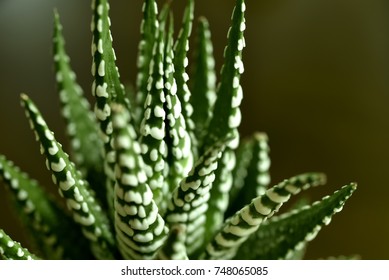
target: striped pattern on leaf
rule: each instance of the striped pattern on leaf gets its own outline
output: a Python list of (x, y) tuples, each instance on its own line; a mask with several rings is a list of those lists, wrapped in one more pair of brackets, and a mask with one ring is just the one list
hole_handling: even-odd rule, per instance
[(234, 9), (232, 17), (232, 24), (228, 32), (228, 43), (224, 52), (224, 64), (222, 67), (220, 81), (217, 88), (216, 93), (217, 98), (214, 106), (213, 117), (209, 126), (209, 132), (204, 144), (206, 146), (236, 129), (240, 125), (241, 119), (241, 113), (239, 107), (243, 98), (243, 91), (240, 82), (240, 77), (244, 70), (242, 59), (242, 51), (245, 46), (244, 31), (246, 27), (244, 14), (246, 9), (246, 6), (244, 0), (237, 0)]
[(235, 155), (234, 150), (239, 146), (239, 133), (237, 128), (240, 124), (241, 119), (241, 115), (239, 107), (243, 96), (243, 92), (240, 83), (240, 76), (243, 72), (242, 51), (245, 44), (243, 34), (245, 27), (245, 22), (244, 13), (246, 8), (244, 1), (237, 0), (232, 17), (232, 25), (228, 32), (228, 44), (226, 47), (224, 55), (225, 61), (221, 73), (221, 81), (218, 86), (217, 93), (217, 98), (214, 109), (213, 116), (209, 126), (209, 132), (203, 146), (200, 150), (201, 153), (211, 143), (230, 134), (233, 136), (233, 141), (230, 141), (225, 151), (217, 172), (216, 171), (217, 179), (212, 190), (212, 196), (210, 202), (211, 209), (207, 215), (207, 237), (211, 235), (221, 225), (223, 216), (229, 201), (228, 194), (232, 185), (232, 179), (230, 175), (234, 168), (235, 160)]
[[(194, 0), (187, 0), (180, 32), (174, 42), (172, 1), (166, 1), (159, 14), (156, 0), (144, 0), (138, 63), (138, 73), (134, 89), (127, 82), (127, 92), (121, 83), (111, 36), (108, 0), (92, 0), (92, 94), (95, 98), (94, 109), (91, 111), (73, 72), (67, 55), (59, 17), (55, 11), (53, 47), (57, 84), (73, 152), (70, 159), (56, 140), (34, 103), (23, 93), (20, 100), (46, 160), (47, 166), (68, 210), (60, 208), (38, 184), (0, 155), (0, 176), (8, 184), (17, 209), (38, 240), (37, 256), (46, 258), (97, 259), (215, 259), (250, 258), (258, 253), (260, 258), (298, 258), (302, 256), (308, 243), (341, 207), (354, 190), (356, 185), (352, 184), (308, 207), (301, 207), (277, 218), (273, 216), (290, 197), (309, 187), (324, 183), (326, 177), (320, 173), (307, 173), (290, 178), (268, 189), (270, 160), (266, 134), (258, 133), (240, 144), (239, 126), (241, 122), (240, 106), (244, 96), (240, 79), (243, 72), (242, 52), (245, 46), (245, 0), (236, 0), (224, 54), (224, 60), (217, 88), (209, 25), (204, 18), (200, 19), (194, 72), (191, 81), (187, 73), (190, 36), (194, 17)], [(11, 259), (36, 258), (0, 230), (0, 258)], [(252, 244), (260, 247), (257, 253)]]
[(15, 241), (1, 229), (0, 230), (0, 261), (1, 259), (8, 260), (32, 260), (39, 259), (38, 257), (33, 254), (29, 252), (29, 250), (23, 247), (22, 247), (20, 243)]
[(91, 170), (95, 170), (97, 172), (101, 172), (102, 168), (102, 151), (103, 147), (101, 141), (98, 137), (98, 128), (95, 117), (90, 110), (90, 106), (88, 101), (84, 96), (83, 90), (77, 82), (75, 73), (71, 70), (70, 61), (65, 49), (65, 41), (62, 34), (62, 26), (57, 12), (54, 13), (54, 30), (53, 43), (54, 63), (56, 75), (57, 86), (59, 93), (62, 109), (62, 114), (67, 123), (67, 133), (70, 137), (74, 160), (82, 171), (86, 169), (84, 173)]
[(159, 248), (163, 243), (168, 230), (165, 226), (165, 222), (159, 214), (157, 206), (153, 199), (153, 194), (147, 183), (147, 177), (144, 170), (144, 164), (142, 159), (140, 146), (136, 138), (136, 134), (132, 127), (126, 126), (130, 121), (130, 114), (121, 105), (113, 106), (113, 126), (114, 132), (113, 141), (113, 145), (117, 155), (115, 172), (116, 174), (115, 197), (115, 226), (117, 239), (120, 251), (125, 259), (153, 259)]
[(157, 3), (153, 0), (145, 0), (142, 7), (143, 15), (140, 29), (140, 33), (141, 37), (138, 48), (138, 58), (137, 63), (138, 71), (136, 83), (137, 90), (136, 99), (136, 104), (138, 105), (135, 109), (135, 123), (139, 125), (143, 117), (144, 111), (143, 107), (146, 99), (147, 93), (148, 80), (150, 72), (150, 63), (152, 59), (154, 46), (158, 33), (159, 24), (157, 16), (158, 14), (158, 10)]
[(187, 248), (187, 252), (190, 257), (200, 248), (205, 245), (203, 237), (205, 233), (206, 212), (208, 209), (208, 202), (213, 181), (215, 180), (215, 172), (218, 160), (221, 156), (226, 144), (225, 142), (218, 142), (212, 147), (202, 156), (197, 161), (187, 177), (181, 182), (179, 187), (174, 190), (167, 214), (166, 219), (170, 226), (180, 225), (184, 228), (186, 237), (185, 242)]
[(178, 186), (180, 182), (190, 171), (193, 165), (192, 143), (186, 125), (184, 116), (182, 112), (182, 107), (181, 102), (177, 95), (177, 85), (174, 76), (175, 69), (173, 63), (174, 54), (173, 53), (173, 17), (171, 16), (166, 42), (164, 67), (165, 71), (164, 82), (164, 92), (166, 99), (164, 106), (166, 114), (166, 129), (167, 131), (165, 139), (168, 150), (167, 157), (167, 164), (169, 164), (169, 172), (167, 180), (169, 186), (168, 195), (165, 199), (169, 200), (171, 192)]
[(130, 102), (126, 95), (124, 86), (120, 83), (120, 75), (116, 63), (116, 57), (115, 52), (112, 46), (112, 35), (110, 29), (111, 21), (109, 17), (109, 5), (107, 0), (92, 0), (92, 7), (93, 17), (92, 15), (91, 29), (93, 36), (91, 49), (93, 58), (92, 69), (92, 73), (94, 80), (92, 87), (92, 93), (95, 97), (96, 101), (94, 109), (96, 117), (100, 123), (100, 130), (104, 145), (104, 172), (107, 178), (106, 183), (106, 197), (109, 209), (109, 215), (113, 215), (113, 202), (114, 196), (113, 191), (115, 179), (114, 171), (115, 159), (115, 155), (110, 142), (112, 132), (111, 109), (111, 102), (124, 104), (129, 111), (132, 112)]
[(105, 178), (103, 171), (103, 155), (104, 153), (103, 144), (99, 136), (99, 128), (95, 116), (90, 110), (90, 105), (88, 101), (85, 97), (82, 89), (76, 81), (76, 74), (72, 71), (68, 55), (65, 49), (65, 41), (62, 34), (62, 26), (57, 12), (54, 13), (54, 30), (53, 43), (54, 63), (58, 90), (62, 109), (62, 113), (67, 125), (67, 133), (70, 139), (71, 149), (70, 158), (77, 164), (78, 168), (86, 179), (91, 185), (96, 193), (97, 197), (102, 201), (106, 202), (105, 199), (106, 192), (104, 184)]
[(164, 139), (166, 135), (166, 113), (164, 109), (164, 105), (166, 101), (164, 90), (164, 73), (165, 33), (165, 26), (168, 12), (167, 8), (162, 11), (157, 40), (154, 46), (153, 57), (150, 67), (151, 74), (148, 81), (148, 92), (145, 103), (145, 111), (140, 130), (141, 137), (140, 141), (145, 165), (146, 174), (148, 178), (148, 183), (153, 192), (154, 200), (158, 206), (160, 213), (163, 213), (166, 208), (166, 202), (164, 199), (168, 191), (168, 187), (164, 179), (167, 175), (168, 171), (168, 167), (166, 163), (167, 149), (166, 143)]
[(306, 189), (312, 186), (320, 185), (325, 183), (325, 176), (321, 173), (307, 173), (293, 177), (278, 184), (266, 191), (264, 195), (253, 199), (251, 203), (247, 205), (237, 212), (230, 218), (226, 222), (222, 229), (218, 232), (214, 238), (207, 246), (205, 252), (201, 257), (204, 259), (230, 259), (234, 257), (239, 246), (253, 233), (258, 230), (263, 221), (272, 216), (285, 202), (289, 200), (290, 196), (299, 193), (302, 189)]
[[(353, 183), (345, 186), (331, 195), (324, 197), (321, 201), (317, 201), (311, 205), (307, 205), (300, 208), (272, 218), (263, 223), (256, 233), (251, 236), (245, 243), (243, 243), (236, 256), (237, 259), (289, 259), (293, 256), (315, 237), (322, 227), (329, 224), (333, 215), (340, 211), (348, 199), (356, 189), (356, 184)], [(279, 238), (273, 238), (276, 234)]]
[(241, 208), (245, 205), (251, 202), (253, 198), (264, 194), (270, 182), (270, 176), (269, 172), (270, 164), (268, 138), (266, 134), (257, 132), (251, 137), (243, 142), (238, 149), (237, 154), (237, 165), (233, 172), (234, 181), (232, 186), (228, 213), (233, 213)]
[(232, 171), (234, 169), (236, 160), (234, 151), (227, 145), (222, 155), (218, 161), (218, 167), (215, 171), (215, 180), (213, 183), (212, 188), (210, 192), (210, 198), (208, 204), (209, 208), (206, 214), (205, 239), (205, 242), (208, 242), (224, 223), (224, 219), (225, 213), (227, 209), (229, 201), (229, 193), (233, 182)]
[(55, 184), (59, 186), (59, 192), (61, 196), (65, 198), (67, 206), (72, 212), (73, 218), (75, 222), (81, 225), (83, 234), (89, 240), (96, 258), (103, 259), (107, 259), (114, 258), (115, 251), (113, 235), (110, 230), (108, 220), (95, 198), (94, 193), (90, 188), (88, 183), (82, 179), (81, 174), (76, 168), (74, 163), (70, 161), (68, 155), (62, 150), (62, 145), (55, 140), (54, 134), (48, 127), (34, 103), (29, 99), (27, 95), (23, 94), (21, 96), (22, 105), (25, 109), (26, 115), (30, 122), (31, 127), (36, 135), (37, 140), (39, 140), (41, 147), (41, 153), (46, 156), (46, 166), (52, 173), (52, 179)]
[(100, 122), (104, 143), (109, 143), (110, 136), (112, 132), (111, 113), (110, 102), (112, 101), (124, 104), (129, 107), (129, 100), (126, 99), (124, 86), (120, 83), (120, 75), (115, 63), (116, 57), (112, 44), (112, 37), (110, 29), (111, 22), (108, 14), (109, 12), (109, 5), (107, 0), (93, 0), (92, 5), (93, 14), (91, 28), (93, 36), (92, 45), (92, 55), (93, 59), (92, 68), (92, 73), (94, 80), (92, 87), (92, 94), (96, 97), (95, 112), (97, 118)]
[(4, 156), (0, 155), (0, 177), (10, 187), (8, 188), (14, 199), (14, 205), (18, 212), (19, 217), (23, 220), (23, 225), (30, 231), (32, 246), (40, 256), (46, 259), (88, 259), (93, 256), (85, 243), (81, 243), (78, 247), (72, 246), (78, 242), (81, 232), (80, 227), (74, 225), (72, 218), (63, 209), (58, 206), (56, 201), (44, 191), (43, 187), (36, 181), (32, 179), (11, 162), (7, 160)]
[(182, 23), (182, 27), (180, 31), (177, 39), (174, 45), (174, 61), (173, 61), (175, 69), (174, 75), (177, 85), (177, 95), (181, 102), (182, 106), (182, 113), (185, 120), (187, 130), (191, 138), (192, 146), (192, 151), (196, 159), (197, 157), (197, 141), (196, 136), (194, 133), (194, 124), (192, 118), (193, 108), (190, 102), (191, 93), (188, 86), (189, 77), (186, 71), (188, 64), (188, 59), (187, 55), (189, 50), (189, 38), (191, 34), (192, 30), (193, 21), (194, 15), (194, 0), (188, 0), (187, 5), (184, 14)]

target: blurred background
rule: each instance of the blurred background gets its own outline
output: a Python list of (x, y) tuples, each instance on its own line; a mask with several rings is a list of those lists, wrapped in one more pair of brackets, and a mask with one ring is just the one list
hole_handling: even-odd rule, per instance
[[(244, 51), (245, 72), (242, 81), (245, 96), (242, 105), (243, 120), (240, 131), (243, 137), (257, 131), (264, 131), (269, 135), (272, 161), (271, 174), (273, 183), (306, 171), (324, 171), (328, 176), (328, 185), (306, 192), (314, 201), (352, 181), (358, 182), (358, 188), (341, 213), (336, 215), (329, 227), (325, 227), (308, 247), (307, 258), (325, 258), (329, 256), (358, 254), (364, 259), (389, 259), (389, 171), (389, 3), (384, 0), (267, 0), (261, 1), (247, 0), (247, 28), (245, 34), (247, 46)], [(70, 0), (0, 0), (0, 152), (50, 189), (54, 188), (37, 145), (19, 104), (19, 94), (24, 91), (36, 102), (56, 136), (67, 147), (63, 121), (59, 114), (59, 102), (55, 86), (51, 53), (51, 40), (54, 7), (60, 13), (72, 65), (81, 84), (91, 101), (90, 90), (92, 78), (90, 72), (91, 59), (90, 50), (90, 1)], [(112, 33), (120, 71), (124, 82), (134, 82), (136, 73), (136, 61), (142, 0), (116, 0), (111, 2)], [(219, 70), (234, 0), (196, 0), (196, 16), (205, 15), (210, 22), (217, 65)], [(15, 214), (11, 211), (5, 195), (4, 186), (0, 182), (0, 226), (22, 243), (26, 241)], [(177, 29), (181, 21), (183, 7), (186, 1), (174, 0), (173, 4)]]

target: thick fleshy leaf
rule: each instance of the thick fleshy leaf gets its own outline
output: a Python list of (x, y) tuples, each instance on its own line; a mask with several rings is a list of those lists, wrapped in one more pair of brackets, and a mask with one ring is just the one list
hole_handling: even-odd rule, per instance
[(320, 201), (314, 203), (272, 218), (263, 223), (256, 233), (251, 236), (245, 243), (243, 243), (236, 256), (237, 259), (289, 259), (295, 256), (298, 251), (305, 247), (306, 243), (313, 240), (322, 227), (329, 224), (333, 215), (341, 211), (346, 201), (356, 189), (356, 184), (352, 183), (343, 187), (330, 196), (326, 196)]
[(282, 182), (267, 190), (265, 194), (252, 200), (252, 202), (244, 207), (227, 220), (220, 231), (216, 234), (214, 238), (207, 246), (201, 258), (206, 259), (230, 259), (234, 257), (240, 245), (247, 240), (250, 235), (256, 231), (263, 222), (274, 214), (290, 198), (292, 194), (297, 194), (302, 190), (314, 186), (324, 184), (325, 180), (324, 174), (318, 173), (306, 173), (291, 178)]
[(57, 12), (54, 13), (54, 30), (53, 43), (54, 63), (57, 83), (62, 109), (62, 113), (67, 125), (67, 133), (70, 138), (72, 151), (70, 155), (72, 159), (77, 165), (84, 176), (94, 189), (97, 195), (100, 200), (105, 200), (106, 191), (104, 185), (105, 178), (103, 172), (103, 145), (99, 135), (99, 129), (94, 114), (90, 110), (90, 105), (84, 94), (82, 89), (76, 80), (76, 76), (71, 67), (69, 58), (65, 49), (65, 41), (62, 34), (62, 26)]
[(245, 8), (245, 4), (243, 0), (237, 0), (232, 17), (232, 25), (228, 33), (228, 44), (224, 52), (225, 61), (221, 73), (221, 80), (217, 89), (217, 97), (212, 118), (208, 128), (208, 133), (202, 146), (200, 152), (207, 148), (213, 142), (228, 135), (232, 135), (233, 139), (228, 145), (223, 156), (220, 160), (219, 167), (216, 173), (217, 178), (212, 189), (212, 193), (210, 203), (210, 210), (207, 214), (208, 236), (212, 236), (214, 231), (220, 228), (229, 200), (228, 195), (233, 183), (231, 174), (235, 166), (235, 150), (239, 144), (239, 133), (237, 128), (240, 124), (241, 118), (241, 113), (239, 107), (243, 96), (243, 92), (240, 83), (240, 76), (243, 72), (242, 51), (245, 43), (244, 42), (243, 32), (245, 28), (245, 21), (244, 16)]
[(110, 29), (111, 22), (109, 16), (109, 5), (107, 0), (93, 0), (92, 3), (93, 16), (92, 20), (91, 29), (93, 35), (92, 46), (92, 54), (93, 58), (92, 73), (94, 80), (92, 87), (92, 94), (96, 97), (95, 112), (97, 118), (100, 122), (104, 143), (108, 143), (112, 132), (111, 113), (110, 105), (111, 101), (118, 103), (125, 104), (129, 110), (129, 100), (126, 96), (125, 89), (120, 80), (120, 75), (116, 63), (116, 56), (112, 44), (112, 37)]
[(111, 22), (109, 16), (109, 5), (107, 0), (92, 0), (92, 6), (93, 16), (92, 18), (91, 29), (93, 36), (91, 49), (93, 58), (92, 69), (92, 73), (94, 80), (92, 87), (92, 93), (96, 99), (94, 110), (97, 118), (100, 123), (100, 128), (101, 134), (104, 144), (104, 171), (107, 178), (106, 185), (106, 189), (107, 193), (106, 198), (108, 202), (109, 209), (109, 215), (113, 216), (113, 201), (114, 197), (113, 190), (115, 182), (114, 165), (115, 167), (115, 155), (110, 142), (112, 131), (111, 108), (111, 103), (114, 102), (122, 104), (132, 113), (130, 100), (126, 95), (125, 89), (120, 80), (120, 75), (116, 63), (116, 56), (112, 44), (112, 37), (110, 29)]
[(217, 168), (218, 159), (222, 156), (222, 152), (226, 146), (226, 142), (217, 142), (214, 146), (207, 150), (205, 154), (199, 158), (187, 177), (181, 181), (180, 186), (174, 190), (172, 200), (169, 205), (168, 211), (166, 216), (166, 220), (171, 227), (177, 225), (185, 229), (185, 243), (187, 250), (188, 257), (193, 257), (200, 248), (204, 246), (204, 237), (205, 231), (206, 213), (208, 209), (208, 202), (213, 181), (215, 180), (215, 172)]
[(233, 148), (239, 140), (239, 135), (237, 130), (233, 131), (236, 133), (231, 141), (227, 144), (222, 156), (218, 161), (218, 167), (215, 173), (215, 180), (213, 183), (208, 204), (209, 208), (206, 214), (206, 223), (205, 242), (208, 242), (220, 228), (224, 222), (225, 213), (227, 209), (229, 201), (229, 193), (232, 186), (233, 181), (232, 172), (235, 166), (236, 160), (235, 152)]
[(145, 103), (145, 111), (140, 130), (141, 138), (141, 145), (145, 166), (146, 174), (148, 178), (148, 183), (152, 190), (154, 199), (158, 206), (160, 213), (164, 212), (167, 205), (164, 199), (168, 192), (168, 187), (167, 183), (164, 179), (168, 173), (168, 166), (166, 163), (167, 152), (168, 152), (165, 140), (166, 132), (166, 113), (164, 109), (166, 99), (164, 91), (164, 67), (165, 39), (166, 33), (165, 29), (168, 13), (168, 9), (164, 9), (161, 13), (157, 40), (154, 47), (153, 58), (151, 62), (150, 69), (151, 74), (148, 81), (148, 92)]
[(239, 107), (243, 97), (243, 91), (240, 82), (240, 77), (244, 70), (242, 59), (242, 51), (245, 46), (244, 31), (246, 27), (244, 14), (246, 9), (244, 0), (237, 0), (232, 17), (232, 24), (228, 32), (228, 42), (224, 52), (224, 64), (222, 67), (220, 80), (216, 92), (217, 99), (216, 100), (213, 113), (213, 117), (209, 126), (209, 132), (204, 142), (205, 148), (218, 139), (222, 138), (226, 135), (237, 129), (241, 121), (241, 113)]
[(35, 250), (39, 255), (46, 259), (91, 259), (92, 255), (83, 238), (80, 227), (74, 224), (72, 219), (57, 203), (43, 188), (38, 182), (32, 179), (11, 162), (7, 160), (4, 156), (0, 155), (0, 177), (9, 187), (10, 194), (12, 194), (15, 207), (18, 211), (18, 215), (21, 219), (24, 227), (30, 232), (29, 236)]
[(52, 172), (52, 179), (55, 184), (59, 186), (59, 192), (61, 196), (65, 198), (67, 206), (72, 213), (74, 221), (82, 227), (82, 231), (84, 235), (90, 242), (92, 251), (97, 259), (113, 259), (116, 251), (113, 234), (110, 230), (110, 225), (107, 218), (101, 208), (100, 204), (96, 201), (94, 193), (87, 182), (82, 178), (81, 174), (76, 168), (75, 164), (69, 160), (69, 156), (63, 151), (61, 144), (56, 141), (54, 134), (48, 127), (34, 103), (29, 99), (27, 95), (23, 94), (21, 96), (22, 105), (25, 109), (25, 113), (36, 136), (36, 139), (40, 142), (41, 148), (41, 153), (45, 155), (47, 168)]
[(1, 229), (0, 230), (0, 261), (1, 259), (8, 260), (32, 260), (39, 259), (38, 257), (33, 254), (29, 252), (29, 250), (23, 247), (22, 247), (20, 243), (15, 241)]
[(266, 134), (257, 132), (251, 137), (242, 143), (237, 152), (237, 165), (233, 172), (234, 181), (230, 200), (228, 213), (233, 213), (240, 209), (245, 205), (251, 202), (252, 199), (265, 193), (270, 181), (270, 176), (269, 172), (270, 164), (268, 138)]
[(193, 61), (194, 65), (192, 69), (192, 75), (190, 80), (191, 92), (190, 102), (193, 107), (193, 113), (191, 117), (194, 123), (194, 132), (197, 138), (198, 146), (201, 146), (204, 138), (208, 132), (208, 126), (212, 117), (213, 109), (216, 98), (216, 85), (215, 62), (213, 55), (213, 45), (211, 39), (211, 33), (209, 28), (209, 24), (206, 18), (202, 17), (199, 20), (195, 52)]
[(76, 76), (70, 65), (70, 60), (65, 49), (65, 41), (62, 34), (62, 26), (57, 12), (55, 14), (53, 43), (54, 61), (56, 76), (58, 90), (62, 107), (62, 114), (67, 124), (67, 132), (70, 137), (74, 160), (80, 168), (84, 168), (88, 170), (96, 169), (99, 173), (102, 169), (102, 154), (97, 152), (96, 149), (102, 150), (103, 147), (101, 141), (98, 137), (98, 128), (95, 117), (90, 110), (90, 106), (88, 101), (85, 97), (82, 89), (76, 80)]
[(191, 148), (192, 144), (191, 139), (187, 130), (185, 120), (183, 115), (181, 102), (177, 95), (177, 85), (174, 76), (175, 69), (173, 63), (173, 18), (171, 15), (170, 19), (166, 42), (164, 68), (165, 75), (164, 80), (164, 91), (166, 102), (164, 107), (166, 114), (166, 134), (165, 141), (167, 145), (168, 151), (166, 160), (169, 165), (169, 170), (168, 177), (164, 179), (168, 181), (169, 188), (168, 195), (165, 199), (169, 201), (171, 193), (179, 184), (183, 178), (187, 176), (193, 165), (193, 156)]
[(187, 6), (184, 12), (182, 27), (180, 31), (177, 39), (174, 46), (174, 59), (173, 61), (175, 70), (174, 75), (177, 85), (177, 95), (181, 102), (182, 108), (182, 113), (185, 120), (187, 130), (191, 138), (192, 146), (192, 151), (196, 160), (197, 157), (197, 141), (196, 136), (194, 133), (194, 124), (191, 118), (193, 112), (193, 108), (190, 99), (191, 93), (188, 86), (189, 77), (186, 71), (188, 64), (188, 58), (187, 56), (189, 48), (189, 38), (191, 34), (193, 22), (194, 14), (194, 0), (187, 0)]
[(136, 133), (132, 128), (127, 125), (130, 121), (130, 113), (123, 108), (125, 107), (118, 105), (116, 106), (112, 105), (113, 111), (113, 145), (116, 152), (116, 166), (115, 171), (116, 175), (115, 196), (115, 226), (117, 239), (120, 251), (125, 259), (153, 259), (163, 243), (168, 231), (164, 221), (158, 212), (158, 208), (153, 199), (153, 194), (147, 183), (147, 177), (144, 170), (144, 164), (142, 159), (140, 145), (136, 138)]
[(152, 59), (153, 55), (153, 50), (154, 46), (158, 33), (159, 24), (157, 16), (158, 14), (158, 9), (157, 4), (155, 0), (145, 0), (142, 9), (143, 13), (143, 17), (140, 29), (141, 39), (138, 47), (139, 49), (137, 64), (138, 70), (136, 85), (137, 86), (136, 103), (137, 105), (135, 115), (135, 123), (139, 126), (144, 114), (144, 105), (148, 91), (147, 88), (148, 84), (148, 80), (150, 72), (150, 63)]

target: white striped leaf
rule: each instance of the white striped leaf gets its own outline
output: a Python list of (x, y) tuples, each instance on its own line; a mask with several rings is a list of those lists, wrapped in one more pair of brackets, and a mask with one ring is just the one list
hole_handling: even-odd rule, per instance
[(282, 205), (289, 200), (292, 194), (296, 194), (305, 189), (318, 185), (324, 184), (325, 180), (324, 174), (320, 173), (306, 173), (291, 178), (282, 182), (267, 190), (265, 194), (252, 200), (252, 202), (244, 207), (229, 218), (212, 240), (207, 246), (201, 258), (206, 259), (230, 259), (234, 257), (240, 245), (247, 240), (250, 235), (257, 231), (261, 224), (279, 210)]
[(166, 162), (167, 152), (168, 152), (165, 140), (166, 134), (166, 113), (164, 108), (166, 103), (164, 78), (165, 37), (166, 33), (165, 29), (168, 12), (168, 6), (165, 6), (161, 13), (157, 39), (154, 45), (153, 56), (150, 66), (150, 74), (147, 88), (148, 92), (144, 106), (145, 110), (140, 130), (141, 139), (140, 137), (141, 148), (145, 165), (145, 169), (148, 180), (147, 181), (153, 193), (154, 200), (159, 209), (160, 213), (164, 212), (166, 208), (166, 200), (164, 200), (168, 192), (168, 186), (165, 180), (168, 173), (168, 166)]
[[(79, 226), (74, 224), (73, 220), (66, 211), (59, 206), (57, 201), (45, 191), (43, 187), (36, 181), (32, 179), (11, 162), (0, 154), (0, 177), (9, 187), (8, 189), (13, 198), (13, 204), (17, 211), (18, 215), (22, 220), (24, 228), (28, 230), (31, 244), (35, 252), (44, 259), (89, 259), (93, 257), (88, 246), (87, 242), (79, 242), (84, 240)], [(78, 242), (79, 246), (72, 246)]]
[(276, 216), (263, 223), (256, 233), (251, 236), (245, 243), (243, 243), (236, 256), (237, 259), (288, 259), (295, 258), (301, 251), (305, 249), (307, 243), (313, 240), (322, 227), (329, 224), (333, 215), (337, 213), (341, 210), (348, 199), (356, 189), (356, 184), (352, 183), (338, 190), (330, 196), (326, 196), (320, 201), (296, 209), (279, 216)]
[(76, 163), (79, 169), (94, 189), (100, 200), (105, 200), (106, 194), (104, 184), (105, 179), (103, 171), (103, 144), (99, 136), (99, 128), (94, 114), (90, 109), (90, 105), (84, 94), (83, 90), (76, 80), (76, 76), (71, 67), (69, 57), (66, 52), (65, 47), (65, 42), (62, 32), (62, 26), (57, 12), (54, 13), (54, 25), (53, 46), (54, 62), (57, 84), (62, 110), (62, 115), (66, 122), (67, 126), (67, 134), (69, 138), (72, 149), (70, 155), (71, 159)]
[(185, 242), (187, 249), (188, 256), (193, 257), (204, 245), (205, 224), (206, 220), (206, 213), (208, 209), (208, 201), (210, 197), (210, 191), (215, 178), (215, 172), (217, 168), (218, 160), (221, 157), (227, 141), (215, 143), (213, 147), (209, 148), (204, 155), (199, 158), (186, 178), (182, 180), (179, 186), (173, 192), (171, 201), (166, 215), (166, 219), (170, 227), (178, 225), (184, 228), (186, 237)]
[(23, 247), (22, 247), (20, 243), (15, 241), (1, 229), (0, 230), (0, 261), (1, 259), (8, 260), (34, 260), (39, 259), (38, 257), (33, 254), (29, 252), (29, 250)]
[(190, 104), (191, 93), (188, 86), (189, 77), (186, 70), (188, 63), (189, 40), (192, 30), (193, 21), (194, 15), (194, 0), (187, 0), (187, 5), (184, 14), (182, 23), (182, 27), (180, 31), (177, 39), (174, 45), (174, 56), (173, 61), (175, 70), (174, 75), (177, 85), (177, 95), (181, 102), (182, 108), (182, 115), (185, 120), (186, 128), (191, 138), (192, 147), (191, 147), (194, 157), (197, 158), (197, 139), (194, 133), (194, 124), (192, 118), (193, 108), (191, 102)]
[(145, 102), (148, 91), (147, 88), (148, 84), (148, 80), (150, 72), (150, 63), (152, 59), (154, 46), (158, 33), (159, 24), (157, 16), (158, 14), (158, 9), (157, 4), (155, 0), (145, 0), (142, 7), (143, 15), (140, 30), (141, 37), (138, 48), (139, 48), (138, 52), (137, 64), (138, 70), (136, 84), (137, 91), (136, 98), (136, 103), (137, 105), (135, 115), (135, 122), (138, 126), (143, 118), (144, 110), (143, 106)]
[(115, 195), (115, 224), (116, 236), (120, 251), (125, 259), (153, 259), (163, 243), (168, 231), (162, 218), (158, 212), (158, 208), (154, 200), (152, 191), (148, 185), (139, 143), (136, 138), (136, 134), (132, 127), (127, 125), (130, 123), (130, 113), (122, 106), (118, 105), (116, 106), (112, 105), (113, 110), (112, 114), (113, 120), (113, 144), (116, 154), (116, 161), (115, 172), (116, 176)]
[(108, 220), (89, 185), (82, 177), (80, 172), (76, 168), (75, 164), (71, 162), (68, 155), (64, 152), (60, 143), (56, 141), (54, 134), (48, 127), (40, 112), (27, 95), (22, 94), (21, 99), (26, 115), (30, 122), (31, 127), (41, 145), (41, 153), (45, 155), (47, 169), (51, 171), (53, 181), (59, 188), (59, 193), (65, 200), (67, 206), (72, 213), (74, 221), (81, 226), (83, 234), (90, 242), (91, 248), (96, 258), (103, 259), (107, 259), (114, 258), (116, 250), (113, 235), (110, 229), (110, 225)]

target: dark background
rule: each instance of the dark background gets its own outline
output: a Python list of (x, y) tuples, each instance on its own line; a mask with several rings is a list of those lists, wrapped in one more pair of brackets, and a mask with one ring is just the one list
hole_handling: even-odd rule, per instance
[[(245, 97), (242, 104), (243, 121), (241, 127), (242, 137), (257, 131), (266, 131), (270, 139), (272, 163), (271, 171), (273, 183), (305, 171), (322, 171), (328, 174), (328, 185), (307, 192), (315, 201), (352, 181), (358, 182), (358, 189), (340, 214), (336, 215), (329, 227), (324, 228), (308, 248), (307, 258), (324, 258), (328, 256), (359, 254), (365, 259), (389, 259), (389, 222), (388, 211), (389, 179), (389, 147), (389, 11), (388, 2), (383, 0), (307, 0), (261, 1), (247, 0), (247, 28), (245, 33), (247, 45), (244, 51), (245, 73), (242, 78)], [(55, 89), (51, 51), (53, 8), (57, 7), (60, 13), (67, 42), (67, 48), (79, 81), (90, 99), (91, 73), (90, 36), (90, 1), (70, 0), (0, 0), (0, 151), (48, 188), (53, 188), (37, 144), (19, 105), (19, 93), (24, 92), (30, 95), (37, 104), (59, 140), (67, 146), (63, 122), (59, 114), (59, 101)], [(142, 0), (116, 0), (111, 2), (112, 32), (120, 70), (124, 81), (134, 81), (136, 72), (135, 62), (137, 51)], [(210, 20), (218, 70), (220, 66), (234, 0), (196, 0), (196, 16), (204, 15)], [(3, 185), (0, 183), (0, 226), (18, 240), (25, 241), (17, 221), (6, 200)], [(177, 0), (172, 2), (176, 13), (176, 24), (180, 23), (184, 1)]]

